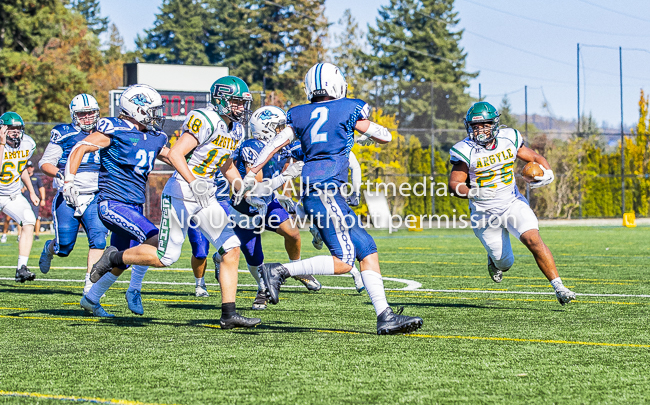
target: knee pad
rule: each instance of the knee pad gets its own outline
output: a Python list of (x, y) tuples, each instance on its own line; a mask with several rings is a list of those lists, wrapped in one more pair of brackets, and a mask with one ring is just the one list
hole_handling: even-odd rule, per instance
[(63, 244), (63, 245), (57, 243), (55, 246), (54, 251), (55, 249), (55, 254), (59, 257), (68, 257), (69, 255), (72, 251), (75, 245), (74, 243)]

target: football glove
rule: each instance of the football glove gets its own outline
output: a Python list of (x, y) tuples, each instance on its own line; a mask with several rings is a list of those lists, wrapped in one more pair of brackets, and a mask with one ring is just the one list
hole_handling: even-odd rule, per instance
[(201, 178), (197, 178), (189, 184), (191, 190), (197, 203), (203, 208), (207, 208), (211, 197), (211, 187), (205, 179)]
[(474, 202), (479, 201), (484, 201), (492, 199), (496, 196), (496, 188), (470, 188), (468, 195), (468, 199)]
[(554, 178), (554, 174), (552, 170), (550, 169), (546, 169), (542, 166), (540, 165), (545, 175), (541, 176), (537, 176), (533, 178), (538, 181), (530, 183), (530, 188), (533, 189), (541, 187), (549, 184), (553, 182)]
[(267, 205), (266, 203), (262, 198), (253, 196), (248, 196), (244, 199), (250, 206), (258, 210), (260, 216), (263, 218), (266, 216), (267, 209)]
[(360, 194), (355, 192), (353, 192), (346, 198), (347, 204), (353, 207), (357, 207), (360, 203)]
[(78, 189), (73, 182), (65, 182), (63, 189), (63, 195), (66, 202), (69, 205), (76, 207), (79, 205), (78, 200), (79, 193)]
[(292, 198), (291, 198), (287, 196), (276, 192), (276, 198), (283, 208), (289, 213), (294, 213), (296, 212), (295, 207), (295, 203)]
[(366, 135), (361, 135), (358, 137), (356, 142), (358, 143), (362, 146), (367, 146), (372, 145), (376, 142), (373, 139)]
[(301, 175), (304, 164), (304, 162), (302, 161), (297, 161), (288, 166), (288, 167), (283, 173), (282, 171), (282, 175), (289, 180), (293, 179)]

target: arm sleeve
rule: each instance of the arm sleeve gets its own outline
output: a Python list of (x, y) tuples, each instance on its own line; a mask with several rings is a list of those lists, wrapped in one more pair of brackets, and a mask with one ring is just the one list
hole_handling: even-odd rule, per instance
[(349, 168), (351, 172), (353, 191), (358, 194), (360, 191), (362, 179), (361, 172), (361, 168), (359, 163), (354, 153), (350, 151), (349, 158)]
[(295, 135), (292, 126), (288, 126), (284, 129), (269, 142), (266, 145), (259, 154), (253, 166), (258, 166), (265, 162), (269, 156), (273, 153), (275, 149), (279, 147), (287, 141), (291, 142), (295, 139)]
[(45, 163), (49, 163), (57, 167), (59, 161), (63, 154), (63, 150), (61, 146), (57, 144), (53, 143), (49, 143), (45, 150), (39, 163), (39, 168), (41, 168)]

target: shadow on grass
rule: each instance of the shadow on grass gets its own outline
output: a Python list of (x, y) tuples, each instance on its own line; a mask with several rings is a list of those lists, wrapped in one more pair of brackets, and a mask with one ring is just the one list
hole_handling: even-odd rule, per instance
[(33, 295), (48, 295), (57, 294), (79, 296), (81, 295), (77, 292), (68, 290), (52, 288), (29, 288), (29, 284), (25, 285), (21, 284), (4, 284), (0, 284), (0, 293), (24, 294)]
[(411, 302), (405, 303), (395, 302), (391, 302), (391, 306), (395, 308), (403, 305), (406, 310), (410, 307), (442, 308), (465, 308), (478, 309), (501, 310), (515, 310), (538, 311), (543, 309), (527, 308), (519, 308), (503, 306), (496, 306), (496, 304), (503, 304), (495, 302), (495, 306), (485, 305), (480, 305), (453, 303), (435, 303)]

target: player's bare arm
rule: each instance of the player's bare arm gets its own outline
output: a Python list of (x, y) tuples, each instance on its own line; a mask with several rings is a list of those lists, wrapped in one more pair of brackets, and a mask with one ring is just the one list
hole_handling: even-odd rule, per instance
[(54, 165), (50, 163), (43, 163), (40, 168), (43, 173), (50, 177), (54, 178), (59, 173), (59, 169)]
[[(288, 125), (263, 148), (251, 170), (255, 174), (257, 174), (271, 158), (274, 155), (290, 143), (295, 139), (295, 134), (293, 128)], [(249, 177), (247, 173), (247, 177)]]
[(93, 132), (75, 146), (69, 156), (65, 171), (66, 173), (66, 182), (73, 181), (68, 179), (68, 175), (76, 175), (78, 169), (85, 154), (95, 152), (102, 148), (108, 147), (111, 141), (108, 136), (100, 132)]
[(196, 137), (189, 132), (184, 132), (178, 140), (174, 144), (167, 154), (167, 157), (173, 167), (183, 178), (188, 183), (192, 183), (196, 178), (192, 173), (187, 163), (185, 156), (198, 146), (198, 141)]
[(8, 127), (4, 125), (0, 125), (0, 166), (3, 162), (4, 158), (4, 151), (6, 143), (6, 138)]
[(467, 199), (470, 189), (466, 184), (469, 174), (469, 169), (466, 163), (460, 162), (461, 163), (454, 164), (449, 178), (448, 185), (450, 191), (452, 195), (460, 198)]
[(167, 147), (163, 147), (157, 156), (157, 159), (168, 165), (172, 165), (171, 160), (170, 162), (169, 157), (168, 155), (170, 150), (171, 149)]
[(551, 168), (547, 161), (543, 156), (531, 149), (526, 146), (522, 146), (518, 151), (517, 158), (527, 162), (535, 162), (539, 164), (546, 169), (551, 169)]
[(234, 191), (238, 191), (242, 185), (242, 180), (239, 172), (233, 162), (233, 158), (228, 158), (224, 163), (219, 169), (230, 184), (232, 184)]
[(40, 200), (35, 191), (31, 180), (29, 174), (27, 170), (23, 170), (21, 174), (21, 179), (26, 189), (29, 191), (31, 200), (34, 205), (39, 205)]

